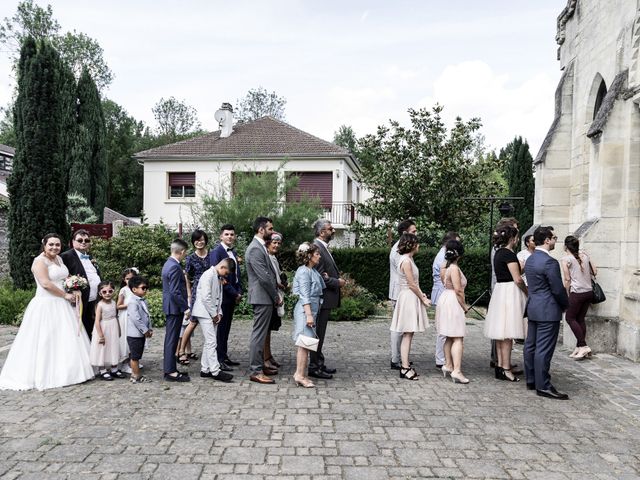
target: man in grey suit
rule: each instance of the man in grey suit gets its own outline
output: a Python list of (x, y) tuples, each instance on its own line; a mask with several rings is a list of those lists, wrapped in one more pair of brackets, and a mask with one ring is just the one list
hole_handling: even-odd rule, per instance
[(557, 341), (562, 314), (568, 308), (568, 296), (562, 281), (560, 266), (557, 260), (552, 257), (549, 252), (554, 249), (557, 238), (554, 234), (553, 227), (544, 227), (540, 226), (534, 232), (534, 241), (536, 245), (534, 252), (527, 261), (525, 267), (526, 277), (528, 281), (528, 298), (526, 310), (528, 317), (528, 332), (524, 348), (524, 358), (527, 387), (530, 391), (535, 389), (538, 396), (561, 400), (568, 400), (568, 395), (557, 391), (551, 383), (549, 372), (550, 365)]
[(245, 257), (248, 280), (248, 302), (252, 305), (254, 314), (254, 322), (250, 342), (250, 380), (262, 384), (274, 384), (274, 380), (265, 374), (263, 370), (263, 352), (265, 340), (268, 333), (273, 308), (281, 303), (277, 294), (277, 278), (265, 246), (264, 236), (272, 234), (273, 230), (272, 220), (266, 217), (259, 217), (254, 221), (253, 228), (255, 235), (245, 253)]
[(328, 248), (328, 243), (334, 238), (335, 230), (329, 220), (321, 219), (314, 224), (315, 238), (314, 242), (319, 248), (321, 259), (315, 268), (323, 277), (326, 287), (323, 291), (323, 301), (316, 320), (316, 331), (319, 341), (318, 347), (316, 352), (311, 351), (308, 372), (308, 376), (324, 379), (331, 379), (336, 372), (336, 368), (330, 368), (325, 365), (322, 349), (331, 309), (339, 307), (341, 295), (340, 288), (345, 285), (345, 280), (340, 278), (338, 268)]

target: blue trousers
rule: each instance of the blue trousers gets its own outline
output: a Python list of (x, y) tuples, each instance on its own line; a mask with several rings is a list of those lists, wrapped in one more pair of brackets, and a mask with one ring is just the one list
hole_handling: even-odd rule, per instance
[(184, 314), (177, 315), (166, 315), (166, 319), (164, 345), (164, 351), (163, 368), (164, 374), (170, 374), (177, 371), (176, 360), (175, 356), (180, 334), (180, 330)]
[(536, 390), (549, 390), (551, 386), (551, 378), (549, 373), (550, 365), (558, 338), (560, 322), (540, 322), (528, 320), (528, 332), (524, 347), (523, 353), (525, 368), (526, 382), (530, 384), (535, 384)]
[(235, 301), (231, 302), (222, 302), (222, 318), (217, 327), (217, 357), (219, 362), (224, 362), (228, 357), (228, 341), (235, 308)]

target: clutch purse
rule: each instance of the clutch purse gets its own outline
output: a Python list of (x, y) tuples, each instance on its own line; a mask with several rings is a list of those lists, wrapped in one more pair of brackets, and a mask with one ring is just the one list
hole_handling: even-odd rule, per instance
[(591, 304), (598, 304), (603, 302), (607, 299), (600, 285), (596, 282), (594, 273), (590, 263), (590, 267), (592, 276), (591, 280), (593, 292), (593, 296)]
[[(301, 334), (300, 334), (297, 339), (295, 343), (296, 346), (299, 346), (308, 350), (316, 352), (318, 348), (319, 340), (317, 337), (311, 337)], [(314, 333), (315, 335), (315, 330)]]

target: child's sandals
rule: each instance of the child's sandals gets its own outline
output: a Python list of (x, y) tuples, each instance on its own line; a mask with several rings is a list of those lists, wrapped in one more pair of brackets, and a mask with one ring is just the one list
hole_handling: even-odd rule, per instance
[(151, 380), (144, 376), (137, 377), (131, 376), (130, 381), (130, 382), (134, 384), (145, 383), (149, 383)]

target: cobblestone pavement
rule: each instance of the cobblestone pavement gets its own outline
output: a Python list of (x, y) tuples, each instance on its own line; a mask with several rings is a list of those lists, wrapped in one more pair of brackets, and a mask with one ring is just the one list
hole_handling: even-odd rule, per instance
[[(4, 479), (229, 479), (242, 478), (315, 479), (501, 478), (516, 479), (640, 479), (640, 365), (604, 354), (581, 362), (571, 360), (566, 349), (557, 349), (552, 368), (555, 386), (572, 397), (566, 402), (544, 399), (525, 389), (524, 383), (507, 383), (493, 379), (488, 364), (488, 342), (481, 336), (481, 322), (470, 321), (463, 369), (472, 382), (465, 386), (443, 380), (433, 361), (434, 327), (415, 337), (413, 359), (422, 378), (418, 382), (400, 380), (396, 371), (389, 370), (387, 319), (355, 323), (330, 323), (326, 348), (328, 362), (339, 370), (334, 380), (318, 381), (318, 389), (297, 388), (292, 380), (294, 353), (287, 323), (273, 338), (274, 355), (283, 365), (275, 386), (253, 384), (243, 374), (227, 385), (198, 377), (199, 361), (191, 365), (192, 383), (170, 384), (161, 381), (161, 331), (153, 338), (143, 360), (153, 384), (132, 385), (127, 381), (96, 382), (43, 392), (0, 392), (0, 476)], [(232, 331), (231, 356), (246, 360), (250, 321), (236, 321)], [(1, 327), (0, 348), (7, 346), (16, 328)], [(199, 346), (202, 338), (198, 330), (194, 345)], [(7, 357), (5, 348), (0, 353), (1, 363)], [(519, 349), (514, 360), (522, 364)]]

